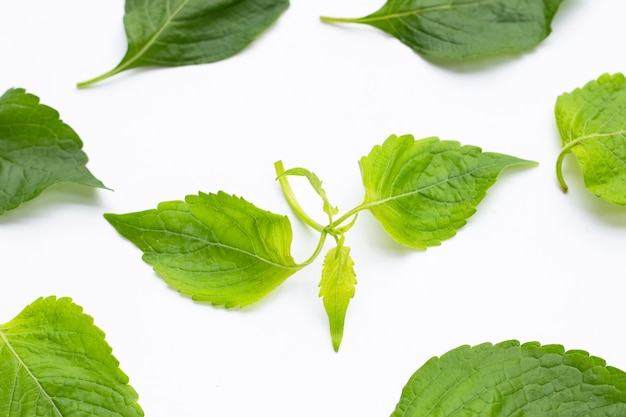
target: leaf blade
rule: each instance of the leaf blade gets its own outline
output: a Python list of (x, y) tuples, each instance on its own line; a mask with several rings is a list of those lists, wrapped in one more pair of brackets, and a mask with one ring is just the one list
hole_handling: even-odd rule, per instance
[(73, 303), (69, 298), (48, 297), (39, 299), (28, 306), (10, 322), (0, 326), (0, 357), (3, 365), (0, 369), (0, 386), (11, 386), (11, 390), (0, 389), (0, 414), (7, 416), (42, 415), (37, 412), (43, 412), (47, 415), (62, 417), (93, 415), (108, 417), (136, 417), (145, 415), (137, 402), (138, 395), (128, 383), (128, 378), (119, 367), (119, 363), (112, 353), (111, 348), (104, 339), (104, 333), (93, 324), (93, 319), (82, 312), (82, 308)]
[(325, 257), (322, 270), (322, 279), (319, 285), (320, 289), (319, 296), (323, 298), (323, 302), (329, 321), (331, 337), (334, 350), (338, 351), (342, 340), (346, 315), (348, 306), (355, 293), (355, 285), (357, 284), (356, 275), (354, 271), (354, 262), (350, 255), (350, 248), (343, 245), (340, 245), (331, 249)]
[(63, 182), (72, 182), (82, 185), (98, 188), (107, 188), (86, 167), (88, 157), (82, 150), (83, 143), (74, 130), (59, 118), (59, 113), (51, 107), (41, 104), (38, 97), (20, 88), (7, 90), (0, 98), (0, 182), (3, 186), (0, 195), (0, 214), (18, 207), (23, 203), (36, 197), (52, 185)]
[(586, 188), (596, 196), (618, 205), (626, 205), (626, 149), (626, 119), (622, 115), (626, 109), (626, 79), (622, 73), (611, 74), (606, 74), (569, 93), (565, 93), (558, 97), (555, 106), (555, 117), (560, 136), (562, 149), (557, 160), (557, 176), (564, 190), (568, 190), (562, 175), (562, 165), (564, 157), (572, 152), (581, 167)]
[(270, 27), (289, 6), (289, 0), (214, 0), (210, 1), (196, 0), (126, 0), (124, 22), (128, 43), (128, 49), (121, 61), (113, 70), (87, 81), (78, 83), (78, 87), (84, 87), (130, 69), (148, 66), (162, 66), (169, 67), (210, 63), (228, 58), (240, 52)]
[(558, 417), (581, 415), (596, 417), (611, 415), (623, 415), (626, 411), (626, 375), (623, 371), (607, 366), (605, 361), (580, 350), (565, 351), (561, 345), (541, 345), (535, 342), (520, 344), (516, 341), (507, 341), (494, 345), (487, 343), (473, 347), (462, 346), (448, 352), (440, 357), (433, 357), (413, 374), (405, 386), (392, 417), (419, 417), (429, 415), (472, 415), (499, 416), (522, 415), (548, 415)]
[(368, 209), (383, 226), (389, 235), (401, 244), (418, 249), (439, 245), (443, 240), (453, 237), (475, 211), (477, 206), (503, 169), (513, 166), (535, 165), (536, 163), (504, 154), (482, 152), (480, 148), (472, 146), (463, 146), (453, 141), (442, 141), (435, 137), (416, 140), (410, 135), (399, 136), (392, 135), (382, 145), (374, 147), (368, 156), (361, 158), (360, 162), (363, 182), (366, 194), (362, 208)]
[(534, 0), (530, 1), (488, 0), (479, 1), (469, 0), (388, 0), (379, 10), (365, 17), (356, 19), (341, 19), (325, 18), (321, 20), (358, 23), (371, 25), (395, 37), (422, 56), (439, 59), (462, 59), (525, 51), (536, 46), (551, 33), (551, 22), (563, 0)]
[(144, 252), (143, 258), (170, 286), (198, 301), (206, 301), (227, 307), (243, 306), (256, 302), (273, 290), (286, 279), (301, 268), (292, 258), (290, 251), (292, 237), (291, 226), (287, 218), (260, 209), (242, 199), (221, 192), (214, 194), (188, 195), (184, 201), (162, 202), (156, 209), (126, 214), (105, 214), (105, 218), (123, 236), (132, 242)]

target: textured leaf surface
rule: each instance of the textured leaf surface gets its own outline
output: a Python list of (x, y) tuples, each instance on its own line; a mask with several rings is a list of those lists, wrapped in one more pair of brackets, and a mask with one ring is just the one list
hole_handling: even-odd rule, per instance
[(58, 183), (68, 181), (88, 186), (104, 188), (102, 182), (95, 178), (86, 167), (88, 159), (82, 149), (82, 142), (74, 130), (61, 121), (57, 111), (40, 103), (38, 97), (26, 93), (24, 89), (9, 89), (0, 98), (0, 214), (17, 207), (24, 202), (33, 199), (47, 188)]
[(274, 214), (260, 209), (240, 198), (221, 192), (217, 194), (203, 194), (186, 196), (185, 201), (163, 202), (156, 209), (126, 214), (105, 214), (106, 219), (116, 228), (119, 233), (139, 247), (144, 253), (143, 258), (171, 286), (194, 299), (228, 307), (243, 306), (257, 301), (302, 267), (295, 264), (290, 252), (292, 237), (291, 226), (287, 217)]
[(273, 23), (289, 6), (288, 0), (126, 0), (124, 21), (128, 42), (127, 53), (115, 69), (95, 79), (79, 84), (87, 85), (128, 69), (146, 66), (179, 66), (215, 62), (235, 55), (248, 45)]
[(523, 51), (535, 47), (551, 33), (551, 22), (560, 5), (563, 0), (388, 0), (381, 9), (365, 17), (357, 19), (323, 19), (368, 24), (391, 34), (423, 56), (435, 58), (457, 59)]
[(590, 82), (582, 88), (558, 97), (555, 108), (556, 121), (561, 138), (562, 151), (557, 161), (557, 174), (564, 188), (567, 188), (562, 178), (561, 165), (564, 157), (570, 152), (574, 154), (581, 168), (586, 188), (599, 197), (616, 204), (626, 205), (626, 81), (624, 76), (618, 73), (613, 75), (605, 74), (596, 80)]
[(335, 351), (338, 351), (343, 335), (345, 317), (350, 300), (355, 295), (356, 275), (353, 268), (355, 264), (350, 256), (350, 248), (342, 245), (330, 250), (327, 254), (324, 261), (322, 272), (322, 279), (320, 283), (320, 291), (319, 295), (323, 298), (323, 303), (329, 319), (331, 337)]
[(421, 249), (440, 244), (442, 240), (452, 237), (466, 223), (466, 219), (475, 213), (477, 204), (485, 197), (488, 188), (493, 185), (502, 170), (515, 165), (533, 165), (533, 162), (502, 154), (482, 152), (480, 148), (472, 146), (463, 146), (453, 141), (442, 141), (434, 137), (418, 140), (409, 135), (398, 137), (393, 135), (380, 146), (375, 146), (367, 157), (363, 157), (360, 162), (364, 187), (366, 191), (363, 207), (370, 210), (391, 236), (400, 243), (410, 247)]
[(10, 417), (42, 416), (51, 417), (83, 417), (88, 416), (111, 417), (132, 417), (145, 415), (137, 402), (137, 393), (128, 384), (128, 377), (120, 370), (119, 365), (104, 337), (104, 333), (93, 324), (93, 319), (82, 312), (82, 308), (73, 303), (70, 299), (49, 297), (36, 300), (11, 321), (0, 326), (0, 415)]
[(562, 346), (533, 343), (520, 344), (514, 340), (495, 345), (484, 344), (473, 347), (463, 346), (455, 349), (438, 358), (432, 358), (413, 375), (404, 388), (399, 402), (391, 417), (453, 416), (474, 417), (492, 416), (496, 417), (531, 416), (568, 417), (576, 416), (595, 417), (618, 417), (626, 415), (626, 372), (607, 366), (604, 360), (579, 350), (565, 352)]

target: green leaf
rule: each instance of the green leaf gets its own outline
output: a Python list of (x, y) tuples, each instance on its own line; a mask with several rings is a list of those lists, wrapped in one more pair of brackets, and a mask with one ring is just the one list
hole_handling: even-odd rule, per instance
[(565, 156), (570, 153), (575, 156), (581, 168), (586, 188), (597, 196), (615, 204), (626, 205), (626, 81), (624, 75), (618, 73), (613, 75), (605, 74), (581, 88), (570, 93), (566, 93), (558, 97), (555, 108), (556, 122), (560, 133), (562, 149), (557, 160), (556, 170), (559, 181), (564, 190), (568, 188), (563, 178), (562, 165)]
[(0, 98), (0, 181), (2, 192), (0, 192), (0, 214), (17, 207), (24, 202), (34, 198), (47, 188), (55, 184), (67, 181), (93, 187), (105, 188), (101, 181), (95, 178), (86, 167), (88, 158), (82, 151), (82, 142), (74, 130), (60, 120), (58, 111), (39, 103), (39, 98), (31, 94), (27, 94), (24, 89), (9, 89)]
[(126, 0), (124, 22), (128, 43), (127, 53), (114, 69), (98, 77), (78, 84), (79, 88), (90, 85), (126, 70), (146, 66), (162, 66), (169, 67), (216, 62), (231, 57), (239, 52), (252, 42), (275, 21), (289, 6), (289, 0)]
[(291, 225), (287, 217), (274, 214), (260, 209), (240, 198), (221, 192), (214, 194), (188, 195), (184, 201), (172, 201), (159, 204), (157, 209), (127, 214), (105, 214), (105, 218), (116, 228), (119, 233), (139, 247), (144, 253), (143, 258), (172, 287), (194, 299), (228, 307), (248, 305), (259, 300), (302, 267), (295, 263), (290, 253), (292, 237)]
[(112, 348), (106, 343), (104, 333), (93, 324), (93, 320), (68, 298), (49, 297), (36, 300), (11, 321), (0, 327), (0, 415), (10, 417), (38, 416), (69, 417), (97, 416), (102, 417), (132, 417), (145, 415), (137, 402), (138, 396), (132, 387), (128, 385), (128, 377), (119, 367), (119, 363), (112, 353)]
[(403, 390), (401, 397), (392, 417), (452, 416), (499, 416), (601, 417), (626, 415), (626, 372), (606, 365), (605, 361), (580, 350), (565, 351), (561, 345), (541, 345), (535, 342), (520, 345), (517, 341), (508, 341), (495, 345), (486, 343), (474, 347), (462, 346), (446, 353), (440, 358), (434, 357), (413, 374)]
[(355, 264), (350, 256), (350, 248), (343, 245), (339, 245), (328, 252), (325, 258), (322, 271), (322, 279), (319, 285), (321, 290), (319, 294), (323, 299), (323, 303), (329, 319), (330, 331), (334, 350), (338, 351), (343, 335), (345, 317), (350, 299), (355, 295), (356, 275), (353, 268)]
[(421, 55), (432, 58), (460, 59), (523, 51), (533, 48), (548, 36), (551, 31), (551, 22), (560, 5), (563, 0), (388, 0), (381, 9), (363, 18), (351, 19), (322, 17), (322, 21), (368, 24), (392, 35)]
[(416, 140), (411, 135), (397, 136), (393, 135), (380, 146), (375, 146), (367, 157), (360, 159), (363, 182), (366, 192), (362, 208), (369, 209), (392, 237), (400, 243), (413, 248), (423, 249), (440, 244), (442, 240), (453, 237), (457, 230), (466, 224), (466, 219), (475, 213), (475, 208), (484, 197), (488, 188), (495, 183), (497, 177), (503, 169), (517, 165), (535, 165), (533, 162), (502, 154), (482, 152), (480, 148), (472, 146), (462, 146), (456, 141), (442, 141), (434, 137)]

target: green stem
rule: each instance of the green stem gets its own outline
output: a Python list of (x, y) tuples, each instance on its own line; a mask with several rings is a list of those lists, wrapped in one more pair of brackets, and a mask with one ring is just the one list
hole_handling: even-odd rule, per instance
[(277, 161), (274, 165), (278, 180), (284, 195), (289, 205), (294, 212), (301, 220), (314, 229), (320, 232), (325, 232), (325, 227), (318, 223), (307, 214), (302, 208), (296, 198), (287, 177), (282, 175), (285, 171), (282, 161)]
[(111, 77), (111, 76), (115, 75), (124, 70), (124, 68), (122, 67), (117, 67), (105, 73), (91, 79), (77, 83), (77, 88), (82, 88), (87, 87), (106, 79)]
[[(362, 204), (358, 206), (357, 206), (345, 213), (333, 223), (335, 224), (333, 225), (337, 226), (346, 221), (351, 217), (357, 215), (358, 212), (363, 210), (366, 207)], [(353, 219), (352, 224), (354, 221)]]
[(297, 266), (304, 267), (310, 264), (318, 257), (322, 250), (324, 246), (325, 241), (328, 234), (326, 231), (322, 231), (318, 244), (313, 254), (306, 260)]
[(328, 23), (359, 23), (360, 19), (354, 18), (340, 18), (324, 16), (320, 16), (320, 20), (323, 22)]
[(567, 192), (568, 188), (567, 184), (565, 182), (562, 172), (562, 165), (565, 157), (570, 151), (573, 147), (577, 145), (581, 142), (585, 140), (590, 138), (592, 136), (582, 136), (566, 144), (562, 149), (557, 159), (556, 166), (556, 174), (560, 185), (564, 192)]
[(556, 166), (556, 173), (558, 181), (561, 187), (564, 192), (567, 192), (568, 188), (568, 187), (564, 179), (562, 171), (562, 165), (564, 158), (567, 153), (564, 148), (559, 155), (557, 159)]

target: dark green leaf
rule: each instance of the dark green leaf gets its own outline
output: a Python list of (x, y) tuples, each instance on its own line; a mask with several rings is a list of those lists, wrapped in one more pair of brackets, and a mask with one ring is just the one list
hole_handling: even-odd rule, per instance
[(533, 48), (551, 33), (551, 22), (560, 5), (563, 0), (388, 0), (384, 6), (376, 12), (362, 18), (354, 19), (330, 18), (322, 17), (324, 21), (368, 24), (384, 31), (397, 38), (421, 55), (432, 58), (458, 59), (524, 51)]
[(252, 42), (277, 19), (289, 6), (289, 0), (126, 0), (124, 21), (128, 42), (128, 50), (120, 63), (112, 70), (94, 79), (79, 83), (79, 86), (87, 86), (129, 69), (145, 66), (179, 66), (215, 62), (235, 55)]
[(27, 94), (24, 89), (9, 89), (0, 99), (0, 214), (36, 197), (45, 189), (55, 184), (66, 181), (93, 187), (106, 188), (86, 167), (87, 157), (81, 149), (83, 144), (74, 130), (60, 120), (58, 111), (39, 103), (39, 98), (31, 94)]
[(496, 345), (484, 344), (473, 347), (463, 346), (448, 352), (440, 358), (434, 357), (413, 374), (404, 388), (399, 402), (391, 417), (423, 417), (427, 416), (450, 417), (520, 417), (524, 416), (535, 417), (621, 417), (626, 415), (626, 372), (606, 365), (605, 361), (580, 350), (565, 351), (561, 345), (541, 345), (537, 343), (528, 343), (521, 345), (515, 341), (508, 341)]

